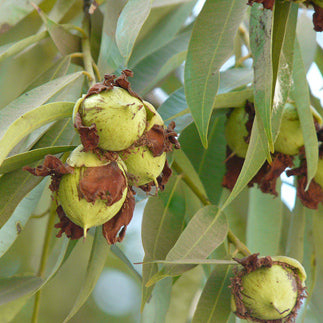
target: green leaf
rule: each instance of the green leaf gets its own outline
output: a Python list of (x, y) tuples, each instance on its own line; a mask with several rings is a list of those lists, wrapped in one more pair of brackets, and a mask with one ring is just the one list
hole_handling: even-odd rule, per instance
[(1, 137), (0, 142), (0, 146), (3, 147), (0, 153), (0, 166), (4, 159), (20, 140), (33, 131), (43, 125), (59, 119), (70, 117), (72, 114), (74, 103), (72, 102), (57, 102), (55, 103), (51, 103), (41, 106), (30, 111), (21, 116), (12, 123)]
[(302, 262), (303, 259), (304, 245), (305, 223), (306, 225), (305, 216), (305, 207), (301, 203), (299, 199), (296, 199), (296, 203), (294, 209), (292, 213), (293, 215), (291, 219), (290, 224), (286, 249), (286, 255), (290, 257), (294, 258)]
[(40, 277), (32, 276), (24, 276), (20, 277), (16, 277), (4, 278), (0, 279), (0, 305), (9, 302), (18, 298), (30, 292), (30, 290), (38, 289), (42, 285), (42, 280)]
[(115, 245), (111, 245), (110, 248), (111, 252), (117, 257), (129, 268), (131, 272), (133, 272), (135, 277), (136, 277), (141, 284), (142, 281), (142, 277), (134, 267), (130, 260), (128, 258), (124, 253), (119, 247)]
[(123, 64), (123, 58), (120, 53), (115, 40), (115, 34), (117, 26), (118, 19), (123, 7), (125, 2), (123, 1), (107, 0), (106, 9), (104, 16), (104, 21), (102, 34), (101, 45), (98, 61), (98, 68), (106, 73), (110, 73), (115, 71), (119, 66)]
[(194, 25), (192, 36), (189, 46), (185, 68), (185, 90), (187, 102), (198, 130), (203, 146), (207, 148), (207, 140), (208, 126), (214, 104), (216, 94), (219, 87), (219, 71), (221, 67), (230, 56), (233, 49), (233, 39), (239, 25), (243, 18), (246, 7), (242, 1), (235, 0), (231, 1), (221, 0), (207, 0), (203, 8)]
[(224, 115), (220, 115), (214, 114), (211, 119), (208, 137), (209, 147), (207, 150), (202, 146), (197, 129), (195, 124), (191, 124), (181, 133), (180, 140), (181, 146), (184, 151), (192, 163), (202, 182), (205, 188), (210, 201), (214, 204), (218, 204), (222, 191), (222, 187), (221, 185), (225, 171), (225, 166), (224, 162), (226, 153), (226, 142), (224, 134), (225, 120), (226, 119)]
[[(0, 62), (5, 59), (9, 57), (13, 56), (21, 52), (29, 46), (49, 36), (47, 31), (44, 31), (23, 39), (22, 40), (12, 44), (0, 47)], [(3, 49), (1, 48), (6, 47)]]
[(54, 21), (49, 18), (39, 7), (35, 6), (38, 13), (42, 19), (46, 27), (51, 38), (55, 44), (57, 48), (63, 56), (73, 53), (81, 51), (81, 41), (80, 37), (70, 33), (64, 26), (58, 24)]
[(309, 91), (306, 77), (306, 73), (300, 50), (299, 44), (296, 40), (295, 45), (294, 63), (293, 70), (293, 84), (291, 96), (295, 101), (301, 125), (304, 141), (306, 155), (307, 167), (307, 186), (309, 184), (315, 175), (317, 170), (318, 158), (318, 144), (314, 122), (310, 107), (310, 102)]
[[(174, 245), (181, 232), (184, 225), (185, 208), (184, 201), (180, 183), (181, 183), (179, 176), (172, 176), (166, 187), (164, 192), (155, 197), (150, 197), (145, 208), (142, 223), (142, 241), (145, 254), (144, 262), (146, 262), (157, 259), (165, 259), (168, 252)], [(146, 282), (159, 270), (156, 264), (147, 264), (143, 266), (143, 286), (145, 286)], [(142, 302), (142, 309), (150, 297), (152, 289), (143, 287)]]
[(165, 322), (170, 323), (176, 322), (177, 323), (187, 323), (190, 315), (190, 310), (193, 302), (195, 298), (197, 292), (200, 288), (202, 284), (202, 280), (204, 280), (204, 276), (202, 267), (198, 266), (190, 271), (185, 273), (178, 279), (176, 281), (172, 287), (171, 295), (170, 306), (168, 310)]
[(12, 322), (17, 313), (20, 312), (23, 307), (26, 303), (28, 299), (28, 297), (21, 297), (11, 302), (1, 305), (0, 306), (0, 321), (3, 322)]
[(28, 164), (30, 164), (41, 159), (47, 155), (50, 154), (54, 155), (60, 153), (73, 150), (77, 146), (55, 146), (53, 147), (47, 147), (33, 150), (23, 153), (12, 156), (5, 159), (0, 167), (0, 174), (7, 173), (19, 169)]
[(146, 94), (152, 86), (156, 85), (154, 79), (155, 81), (155, 76), (159, 73), (163, 66), (173, 57), (179, 53), (187, 50), (187, 45), (191, 34), (191, 30), (189, 29), (181, 33), (168, 43), (157, 51), (150, 55), (144, 59), (133, 69), (134, 75), (131, 81), (132, 87), (138, 92), (142, 94)]
[(245, 86), (252, 82), (253, 78), (253, 71), (251, 68), (241, 67), (236, 67), (238, 68), (233, 68), (223, 71), (225, 72), (220, 72), (220, 83), (217, 98), (219, 94), (229, 92), (240, 87)]
[(135, 47), (132, 55), (129, 61), (129, 66), (131, 67), (135, 66), (143, 59), (167, 44), (170, 40), (174, 38), (177, 33), (180, 29), (195, 5), (195, 1), (191, 1), (187, 4), (184, 4), (177, 7), (160, 20), (153, 28)]
[(233, 266), (223, 266), (217, 265), (208, 279), (201, 295), (195, 312), (193, 318), (192, 323), (200, 323), (209, 322), (207, 323), (227, 322), (228, 319), (231, 312), (230, 302), (231, 298), (231, 292), (229, 286), (231, 283), (230, 279), (233, 275), (232, 270)]
[(251, 8), (250, 27), (250, 36), (251, 34), (250, 44), (254, 61), (254, 105), (259, 124), (258, 123), (260, 135), (263, 139), (262, 132), (265, 133), (267, 140), (263, 140), (263, 145), (266, 152), (269, 156), (269, 149), (272, 153), (274, 150), (274, 144), (272, 136), (271, 125), (272, 97), (272, 88), (273, 78), (271, 50), (272, 12), (271, 10), (261, 10), (260, 8), (261, 4), (256, 4)]
[(129, 59), (131, 54), (137, 37), (142, 27), (150, 12), (152, 0), (129, 0), (123, 9), (118, 20), (116, 31), (116, 42), (120, 51), (121, 55), (125, 58), (125, 66)]
[[(210, 205), (200, 209), (192, 219), (179, 237), (176, 243), (167, 255), (166, 260), (197, 259), (203, 259), (208, 257), (216, 248), (222, 244), (227, 235), (228, 227), (225, 214), (214, 205)], [(162, 279), (169, 276), (176, 276), (194, 267), (194, 265), (164, 265), (162, 269), (149, 280), (146, 286), (150, 286)]]
[(155, 263), (160, 264), (175, 265), (232, 265), (236, 264), (236, 262), (231, 260), (226, 260), (208, 259), (180, 259), (176, 260), (156, 260), (148, 262), (143, 262), (146, 263)]
[(97, 227), (95, 233), (93, 244), (89, 260), (85, 277), (81, 284), (81, 289), (73, 306), (68, 315), (63, 322), (66, 322), (72, 318), (78, 311), (85, 302), (90, 295), (104, 267), (106, 260), (108, 249), (108, 245), (103, 235), (100, 227)]
[(50, 19), (55, 21), (59, 22), (71, 8), (74, 4), (75, 4), (76, 0), (56, 0), (56, 1), (48, 16)]
[(191, 0), (154, 0), (152, 6), (155, 7), (159, 7), (172, 5), (188, 2), (193, 1)]
[[(15, 172), (5, 174), (0, 177), (0, 186), (1, 190), (0, 195), (0, 220), (2, 229), (0, 231), (0, 256), (6, 252), (15, 240), (20, 232), (24, 227), (27, 221), (31, 215), (38, 199), (41, 193), (42, 187), (38, 186), (35, 190), (35, 195), (32, 193), (24, 199), (27, 193), (33, 189), (42, 179), (40, 177), (36, 177), (25, 171), (20, 170)], [(47, 132), (37, 143), (34, 148), (41, 148), (56, 144), (58, 145), (69, 144), (75, 133), (73, 126), (70, 120), (61, 120), (51, 127)], [(19, 222), (19, 230), (17, 230), (17, 225)], [(40, 193), (36, 193), (38, 189)], [(3, 226), (2, 228), (3, 223), (7, 223)], [(19, 204), (22, 199), (21, 205)]]
[(283, 206), (281, 199), (268, 194), (264, 194), (258, 188), (251, 188), (249, 191), (249, 205), (248, 210), (247, 233), (247, 247), (253, 252), (259, 252), (262, 256), (271, 255), (278, 255), (279, 246), (281, 234), (280, 228), (281, 228)]
[[(24, 0), (18, 0), (14, 1), (10, 0), (3, 0), (0, 4), (0, 34), (4, 33), (24, 18), (30, 13), (34, 10), (30, 3)], [(38, 4), (43, 0), (35, 0), (34, 3)]]

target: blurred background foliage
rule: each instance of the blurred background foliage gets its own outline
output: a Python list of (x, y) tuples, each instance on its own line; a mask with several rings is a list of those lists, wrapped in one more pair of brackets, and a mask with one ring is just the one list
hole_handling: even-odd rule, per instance
[[(280, 196), (276, 198), (262, 193), (256, 188), (246, 189), (246, 185), (264, 162), (270, 150), (250, 143), (252, 153), (245, 161), (246, 168), (231, 195), (221, 184), (225, 169), (226, 141), (224, 135), (225, 117), (230, 108), (242, 108), (248, 99), (260, 100), (264, 93), (271, 99), (262, 103), (259, 115), (265, 123), (252, 134), (270, 143), (275, 135), (276, 117), (272, 116), (273, 126), (266, 118), (272, 107), (272, 99), (278, 111), (291, 93), (296, 102), (312, 105), (322, 114), (323, 92), (323, 36), (314, 32), (311, 17), (314, 11), (298, 4), (276, 0), (274, 12), (262, 11), (262, 5), (247, 6), (245, 1), (203, 0), (100, 0), (94, 1), (64, 0), (1, 0), (0, 8), (0, 322), (128, 322), (239, 322), (230, 312), (230, 292), (228, 288), (231, 269), (230, 265), (206, 264), (206, 258), (228, 260), (234, 255), (246, 255), (234, 238), (238, 237), (251, 251), (266, 255), (289, 255), (301, 261), (307, 270), (308, 299), (302, 308), (299, 322), (320, 322), (323, 314), (323, 257), (322, 248), (323, 216), (321, 207), (316, 211), (305, 209), (295, 197), (294, 181), (284, 176), (277, 186)], [(20, 169), (25, 164), (37, 165), (47, 153), (65, 157), (80, 142), (71, 122), (72, 105), (89, 87), (93, 80), (100, 81), (105, 73), (120, 73), (123, 68), (130, 68), (134, 73), (131, 83), (134, 90), (154, 104), (167, 123), (175, 119), (183, 150), (170, 155), (174, 173), (164, 192), (149, 197), (138, 191), (135, 213), (124, 241), (116, 246), (108, 246), (101, 236), (99, 228), (91, 231), (86, 240), (70, 241), (65, 237), (56, 239), (55, 219), (47, 179), (35, 178)], [(309, 176), (315, 175), (317, 162), (317, 146), (306, 156), (312, 166)], [(280, 102), (274, 95), (276, 80), (280, 82)], [(312, 129), (304, 129), (304, 137), (315, 141)], [(172, 262), (182, 258), (191, 258), (191, 263), (180, 265)], [(305, 108), (300, 117), (305, 121), (309, 113)], [(215, 278), (224, 281), (223, 287), (217, 286)], [(168, 263), (162, 265), (153, 262), (166, 259)], [(192, 247), (193, 239), (201, 241), (198, 246)], [(265, 26), (259, 27), (260, 17)]]

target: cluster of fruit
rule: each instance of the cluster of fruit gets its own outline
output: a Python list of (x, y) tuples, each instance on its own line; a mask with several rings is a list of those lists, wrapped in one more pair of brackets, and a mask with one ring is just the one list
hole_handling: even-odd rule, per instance
[(171, 170), (167, 162), (166, 153), (179, 146), (173, 122), (166, 128), (162, 118), (151, 104), (141, 99), (131, 88), (127, 77), (132, 76), (132, 71), (124, 70), (121, 76), (106, 75), (104, 81), (96, 84), (76, 102), (73, 113), (73, 122), (82, 142), (70, 155), (65, 164), (55, 156), (47, 155), (43, 164), (35, 168), (25, 167), (26, 170), (37, 176), (52, 176), (52, 182), (50, 188), (54, 193), (54, 198), (57, 203), (57, 211), (60, 221), (55, 227), (60, 228), (59, 237), (64, 233), (71, 239), (78, 239), (87, 233), (88, 229), (92, 227), (102, 225), (104, 235), (109, 244), (121, 241), (125, 234), (126, 228), (132, 217), (135, 205), (134, 191), (133, 186), (139, 187), (149, 193), (154, 186), (156, 190), (163, 189), (171, 174)]

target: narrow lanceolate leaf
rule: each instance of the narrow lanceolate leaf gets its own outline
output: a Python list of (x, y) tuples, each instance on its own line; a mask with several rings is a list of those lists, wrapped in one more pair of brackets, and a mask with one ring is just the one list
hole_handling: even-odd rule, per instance
[(0, 174), (7, 173), (19, 169), (28, 164), (30, 164), (41, 159), (47, 155), (50, 154), (54, 155), (60, 153), (73, 150), (76, 146), (55, 146), (53, 147), (47, 147), (33, 150), (23, 153), (12, 156), (5, 159), (0, 167)]
[(30, 36), (23, 39), (22, 40), (15, 43), (10, 46), (6, 45), (6, 49), (2, 51), (2, 47), (0, 47), (0, 62), (5, 59), (11, 56), (13, 56), (19, 53), (29, 46), (36, 43), (37, 42), (48, 37), (48, 33), (46, 30), (35, 35)]
[[(166, 261), (170, 260), (193, 259), (205, 259), (222, 243), (227, 235), (228, 229), (227, 219), (224, 213), (215, 206), (206, 206), (198, 211), (181, 234), (173, 248), (167, 253)], [(192, 268), (195, 265), (164, 265), (162, 269), (157, 274), (153, 276), (147, 284), (147, 286), (151, 286), (161, 279), (170, 276), (176, 276)]]
[(263, 193), (257, 188), (251, 188), (249, 191), (249, 205), (248, 210), (247, 233), (247, 245), (249, 249), (255, 252), (259, 252), (262, 256), (271, 255), (277, 255), (278, 253), (279, 245), (281, 237), (281, 228), (283, 205), (281, 199), (273, 197), (272, 195)]
[[(144, 262), (148, 262), (157, 259), (165, 259), (168, 252), (174, 245), (182, 230), (184, 223), (185, 210), (184, 199), (181, 187), (180, 176), (173, 176), (166, 186), (165, 191), (159, 194), (158, 196), (150, 198), (145, 208), (142, 224), (142, 238), (145, 255)], [(147, 283), (150, 279), (158, 270), (157, 264), (143, 264), (143, 286)], [(152, 293), (152, 288), (147, 288), (143, 287), (142, 297), (142, 309)]]
[(207, 138), (208, 126), (214, 104), (216, 94), (219, 87), (219, 70), (224, 63), (231, 55), (233, 48), (233, 39), (236, 33), (238, 27), (244, 16), (244, 13), (247, 7), (244, 1), (238, 0), (226, 1), (228, 0), (207, 0), (203, 8), (194, 25), (192, 36), (189, 46), (185, 70), (185, 90), (187, 101), (198, 130), (203, 146), (207, 149)]
[(264, 132), (267, 140), (262, 135), (264, 148), (269, 157), (269, 149), (272, 153), (274, 151), (271, 127), (272, 95), (272, 81), (273, 77), (272, 64), (271, 36), (272, 28), (272, 10), (263, 10), (263, 9), (261, 4), (256, 4), (251, 8), (250, 29), (250, 34), (251, 36), (250, 43), (254, 61), (254, 105), (256, 113), (259, 118), (259, 124), (258, 124), (260, 133)]
[(70, 33), (67, 29), (57, 23), (49, 18), (39, 7), (35, 6), (38, 13), (42, 19), (47, 29), (50, 36), (58, 49), (63, 56), (68, 54), (77, 52), (81, 50), (81, 41), (80, 37)]
[(116, 42), (120, 51), (121, 55), (125, 58), (125, 63), (126, 65), (131, 54), (137, 37), (142, 27), (150, 12), (152, 0), (129, 0), (123, 9), (118, 20), (116, 32)]
[(145, 38), (138, 43), (135, 47), (132, 55), (129, 61), (129, 66), (132, 67), (138, 64), (139, 61), (146, 57), (165, 45), (170, 40), (176, 35), (191, 12), (195, 4), (195, 1), (191, 1), (190, 3), (181, 5), (177, 7), (169, 13), (166, 17), (162, 18), (158, 24), (149, 32)]
[(305, 148), (307, 165), (307, 173), (308, 185), (315, 175), (317, 170), (318, 158), (318, 143), (313, 118), (310, 107), (310, 99), (308, 86), (306, 77), (306, 73), (300, 50), (300, 46), (297, 40), (295, 43), (294, 63), (293, 70), (293, 84), (291, 96), (295, 101), (301, 125), (301, 127), (304, 139)]
[(73, 306), (73, 307), (68, 315), (63, 322), (68, 322), (77, 312), (85, 302), (90, 295), (95, 286), (98, 279), (104, 267), (109, 247), (103, 235), (100, 227), (97, 227), (95, 233), (94, 239), (90, 256), (85, 277), (81, 285), (81, 289)]
[(193, 318), (192, 323), (210, 323), (227, 322), (228, 319), (231, 312), (230, 302), (231, 298), (231, 292), (229, 286), (231, 283), (230, 279), (233, 275), (232, 270), (233, 266), (225, 266), (217, 265), (213, 271), (207, 281), (200, 298)]
[(2, 148), (0, 154), (0, 166), (4, 159), (20, 140), (33, 131), (41, 126), (56, 120), (69, 117), (72, 115), (74, 104), (73, 102), (57, 102), (47, 104), (34, 109), (26, 113), (20, 117), (11, 124), (7, 130), (0, 139), (0, 146), (4, 148)]
[[(4, 0), (0, 2), (0, 34), (5, 33), (12, 27), (33, 11), (33, 8), (28, 1), (22, 0), (18, 0), (14, 1), (10, 0)], [(34, 3), (39, 4), (42, 0), (35, 0)]]

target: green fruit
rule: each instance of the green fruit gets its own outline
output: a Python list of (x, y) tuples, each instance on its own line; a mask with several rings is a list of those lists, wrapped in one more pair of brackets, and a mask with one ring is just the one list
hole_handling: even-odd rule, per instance
[(89, 127), (95, 123), (97, 131), (99, 137), (98, 147), (105, 150), (114, 151), (120, 151), (129, 147), (142, 136), (146, 126), (146, 110), (142, 101), (137, 98), (132, 96), (124, 89), (116, 86), (111, 89), (105, 90), (97, 94), (93, 94), (87, 97), (85, 96), (78, 100), (75, 105), (73, 114), (75, 123), (75, 117), (77, 112), (80, 114), (83, 126)]
[(240, 108), (235, 108), (231, 113), (226, 123), (225, 132), (225, 136), (229, 147), (238, 157), (245, 158), (248, 148), (248, 144), (245, 139), (249, 135), (247, 129), (245, 125), (248, 120), (248, 115), (245, 110), (246, 109)]
[(83, 146), (78, 146), (72, 153), (67, 162), (71, 166), (74, 168), (73, 173), (64, 175), (60, 181), (57, 193), (57, 198), (58, 202), (62, 207), (67, 217), (74, 223), (84, 228), (84, 237), (89, 228), (100, 225), (106, 222), (116, 215), (121, 208), (126, 198), (127, 192), (127, 182), (125, 174), (124, 163), (120, 160), (114, 161), (100, 160), (93, 152), (82, 152)]
[[(253, 254), (247, 258), (252, 259), (252, 262), (240, 263), (248, 269), (241, 270), (232, 280), (232, 294), (231, 305), (232, 309), (239, 317), (253, 321), (266, 322), (276, 320), (288, 320), (287, 318), (294, 315), (300, 304), (300, 299), (304, 297), (303, 293), (305, 284), (306, 274), (302, 265), (296, 260), (292, 258), (281, 256), (270, 258), (270, 257), (255, 259)], [(265, 258), (264, 264), (260, 263)]]
[(160, 156), (154, 157), (152, 153), (147, 146), (139, 146), (141, 147), (136, 147), (130, 150), (130, 152), (123, 153), (120, 155), (127, 167), (128, 172), (129, 176), (129, 181), (130, 185), (141, 186), (150, 183), (152, 180), (155, 184), (158, 188), (157, 177), (162, 173), (166, 160), (166, 152), (162, 153)]

